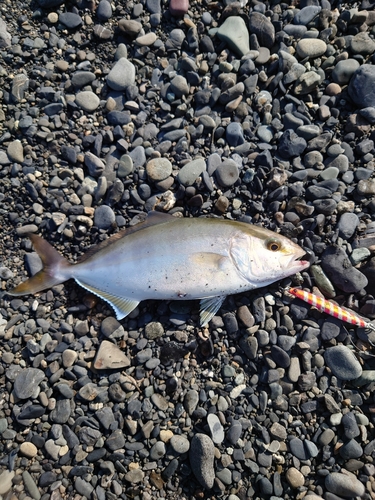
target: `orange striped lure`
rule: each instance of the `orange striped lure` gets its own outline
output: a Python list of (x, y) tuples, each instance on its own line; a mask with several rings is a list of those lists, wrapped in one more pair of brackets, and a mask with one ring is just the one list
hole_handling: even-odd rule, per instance
[(290, 288), (286, 290), (293, 296), (302, 300), (318, 309), (320, 311), (328, 314), (340, 320), (363, 328), (375, 330), (375, 326), (360, 317), (354, 313), (343, 308), (326, 299), (301, 289), (294, 288)]

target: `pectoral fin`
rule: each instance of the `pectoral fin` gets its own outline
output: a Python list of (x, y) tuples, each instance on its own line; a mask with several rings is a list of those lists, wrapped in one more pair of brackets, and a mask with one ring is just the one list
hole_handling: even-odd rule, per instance
[(208, 323), (213, 317), (220, 308), (226, 296), (218, 296), (202, 299), (201, 298), (200, 305), (200, 324), (202, 327), (207, 325)]
[(75, 278), (75, 280), (79, 285), (87, 290), (92, 293), (96, 295), (108, 303), (114, 310), (116, 314), (116, 319), (120, 320), (124, 318), (134, 310), (138, 305), (139, 301), (127, 298), (123, 298), (109, 293), (87, 284)]

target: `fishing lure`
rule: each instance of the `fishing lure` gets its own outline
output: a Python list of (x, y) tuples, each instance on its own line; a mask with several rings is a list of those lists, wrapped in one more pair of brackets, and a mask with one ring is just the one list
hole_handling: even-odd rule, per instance
[(289, 288), (287, 291), (296, 298), (298, 298), (315, 307), (320, 311), (328, 314), (342, 321), (367, 329), (375, 330), (375, 326), (365, 320), (354, 313), (343, 308), (326, 299), (301, 289), (293, 288)]

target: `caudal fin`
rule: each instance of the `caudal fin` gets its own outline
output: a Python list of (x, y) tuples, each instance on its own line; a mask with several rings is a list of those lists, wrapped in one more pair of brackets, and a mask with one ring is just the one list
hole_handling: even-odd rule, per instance
[(67, 268), (72, 265), (62, 256), (45, 240), (39, 236), (32, 234), (28, 236), (31, 240), (36, 251), (42, 260), (43, 268), (32, 277), (14, 288), (7, 293), (14, 296), (33, 294), (64, 282), (69, 278), (67, 271)]

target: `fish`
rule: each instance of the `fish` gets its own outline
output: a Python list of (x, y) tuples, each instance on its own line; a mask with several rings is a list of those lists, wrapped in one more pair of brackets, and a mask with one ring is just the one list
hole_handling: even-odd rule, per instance
[(88, 250), (81, 260), (72, 264), (44, 239), (36, 234), (28, 235), (43, 264), (43, 268), (29, 279), (7, 292), (13, 296), (37, 293), (73, 278), (80, 286), (104, 300), (112, 307), (118, 320), (125, 318), (144, 300), (200, 300), (200, 326), (205, 327), (219, 309), (227, 296), (265, 286), (303, 270), (309, 266), (309, 262), (302, 259), (306, 252), (299, 246), (284, 236), (259, 226), (226, 219), (176, 217), (167, 213), (153, 211), (148, 213), (144, 221), (114, 235)]

